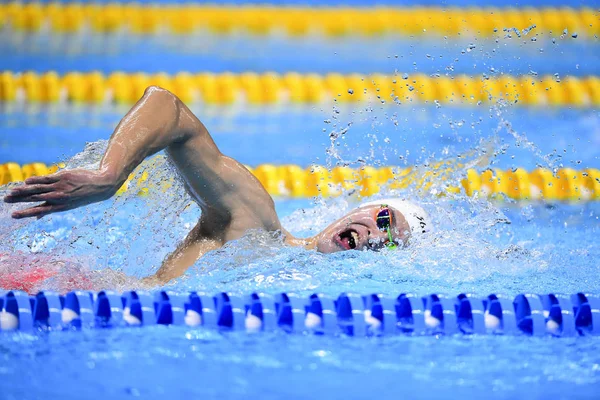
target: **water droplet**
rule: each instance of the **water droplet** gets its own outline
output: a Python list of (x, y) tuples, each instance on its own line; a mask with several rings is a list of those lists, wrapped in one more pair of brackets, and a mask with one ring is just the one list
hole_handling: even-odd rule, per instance
[(407, 80), (409, 76), (408, 75), (407, 73), (404, 73), (402, 77), (403, 79)]
[(578, 36), (578, 35), (576, 32), (571, 35), (573, 39), (574, 38), (577, 38)]
[(352, 95), (354, 92), (352, 89), (348, 89), (348, 93)]

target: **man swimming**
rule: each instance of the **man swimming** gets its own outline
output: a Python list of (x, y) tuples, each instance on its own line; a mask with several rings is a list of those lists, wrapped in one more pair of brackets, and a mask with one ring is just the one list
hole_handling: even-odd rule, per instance
[(261, 184), (243, 165), (221, 153), (204, 125), (174, 94), (158, 87), (149, 87), (141, 98), (119, 123), (110, 139), (107, 149), (97, 170), (76, 169), (60, 171), (51, 175), (28, 178), (23, 185), (13, 188), (3, 200), (8, 203), (37, 202), (42, 203), (12, 213), (13, 218), (42, 217), (49, 214), (69, 210), (108, 199), (114, 195), (134, 169), (146, 158), (164, 149), (176, 166), (192, 196), (201, 208), (200, 220), (174, 252), (166, 258), (156, 275), (147, 279), (147, 283), (165, 283), (180, 276), (204, 254), (244, 235), (248, 230), (257, 229), (282, 233), (286, 244), (327, 253), (355, 249), (379, 250), (385, 247), (392, 248), (406, 245), (411, 235), (424, 232), (429, 228), (428, 216), (422, 208), (407, 201), (392, 199), (366, 203), (333, 223), (314, 237), (305, 239), (295, 238), (283, 228), (276, 213), (273, 200)]

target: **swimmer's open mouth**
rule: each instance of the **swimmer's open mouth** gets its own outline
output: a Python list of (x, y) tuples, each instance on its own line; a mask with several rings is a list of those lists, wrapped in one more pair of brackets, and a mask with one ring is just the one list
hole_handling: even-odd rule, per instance
[(343, 247), (347, 250), (356, 249), (359, 240), (359, 236), (357, 232), (353, 229), (349, 229), (339, 234), (338, 241), (341, 245)]

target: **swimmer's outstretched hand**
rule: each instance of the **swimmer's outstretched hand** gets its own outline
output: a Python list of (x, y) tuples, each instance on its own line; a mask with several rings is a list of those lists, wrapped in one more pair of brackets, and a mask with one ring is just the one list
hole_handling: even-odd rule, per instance
[(12, 217), (18, 219), (32, 217), (40, 218), (48, 214), (65, 211), (108, 199), (115, 194), (119, 186), (115, 179), (105, 172), (97, 170), (87, 170), (77, 169), (75, 170), (62, 171), (51, 175), (31, 177), (26, 180), (23, 185), (13, 188), (3, 200), (7, 203), (19, 203), (44, 202), (41, 204), (11, 213)]

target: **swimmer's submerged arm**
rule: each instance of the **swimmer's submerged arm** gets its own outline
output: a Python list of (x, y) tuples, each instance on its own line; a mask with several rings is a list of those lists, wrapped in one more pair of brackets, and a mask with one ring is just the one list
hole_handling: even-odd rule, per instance
[(110, 198), (125, 181), (130, 173), (147, 157), (165, 149), (173, 159), (184, 179), (196, 194), (205, 215), (217, 215), (216, 220), (226, 221), (235, 207), (244, 202), (257, 203), (271, 199), (259, 183), (241, 164), (221, 154), (205, 127), (177, 97), (168, 91), (157, 87), (149, 87), (144, 95), (119, 123), (112, 136), (98, 170), (69, 170), (46, 176), (28, 178), (24, 185), (14, 188), (4, 200), (9, 203), (24, 202), (45, 202), (39, 205), (12, 213), (14, 218), (38, 217), (75, 208)]

